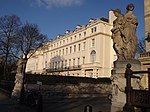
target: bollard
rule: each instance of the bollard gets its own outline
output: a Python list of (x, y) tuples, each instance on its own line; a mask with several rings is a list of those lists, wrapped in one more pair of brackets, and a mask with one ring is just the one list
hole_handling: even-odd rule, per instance
[(88, 105), (87, 104), (84, 108), (84, 112), (92, 112), (92, 106)]
[(38, 94), (37, 105), (37, 112), (43, 112), (43, 98), (41, 94), (41, 93)]

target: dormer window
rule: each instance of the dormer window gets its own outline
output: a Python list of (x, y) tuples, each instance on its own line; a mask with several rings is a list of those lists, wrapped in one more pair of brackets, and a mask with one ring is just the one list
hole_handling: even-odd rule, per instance
[(89, 21), (89, 23), (91, 23), (95, 21), (97, 19), (91, 18)]
[(77, 25), (76, 28), (76, 29), (80, 29), (82, 26), (81, 25)]
[(55, 37), (58, 39), (63, 36), (60, 34), (59, 34)]
[(68, 34), (70, 31), (71, 30), (66, 30), (65, 34)]

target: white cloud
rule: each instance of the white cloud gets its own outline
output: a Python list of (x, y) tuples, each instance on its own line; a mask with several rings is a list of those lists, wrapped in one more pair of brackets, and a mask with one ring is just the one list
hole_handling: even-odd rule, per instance
[[(82, 4), (83, 0), (33, 0), (37, 3), (35, 4), (38, 4), (38, 6), (44, 6), (48, 8), (57, 7), (66, 7), (74, 5), (78, 5)], [(30, 0), (30, 1), (34, 2), (31, 0)]]

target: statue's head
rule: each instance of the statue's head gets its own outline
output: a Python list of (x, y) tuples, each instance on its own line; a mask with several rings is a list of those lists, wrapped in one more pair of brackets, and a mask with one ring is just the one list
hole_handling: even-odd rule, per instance
[(116, 10), (111, 9), (116, 17), (118, 14), (121, 14), (121, 10), (119, 9), (114, 9)]
[(126, 8), (128, 12), (129, 11), (133, 11), (134, 9), (134, 4), (130, 3), (131, 4), (128, 4)]

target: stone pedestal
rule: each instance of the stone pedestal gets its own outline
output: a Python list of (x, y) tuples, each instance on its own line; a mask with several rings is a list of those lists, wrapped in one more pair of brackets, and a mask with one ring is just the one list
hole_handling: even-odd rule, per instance
[(17, 73), (15, 79), (16, 77), (15, 84), (11, 97), (13, 98), (17, 98), (17, 100), (20, 96), (21, 90), (23, 83), (23, 75), (21, 73)]
[[(112, 77), (111, 75), (112, 81), (112, 101), (111, 112), (122, 112), (123, 110), (123, 108), (126, 102), (126, 96), (125, 91), (126, 83), (125, 74), (126, 66), (129, 62), (132, 66), (131, 68), (133, 71), (137, 71), (141, 70), (141, 65), (139, 61), (135, 60), (131, 60), (127, 61), (115, 61), (114, 64), (114, 69), (112, 71)], [(135, 89), (139, 89), (139, 79), (132, 79), (131, 84), (132, 82), (132, 87)]]

